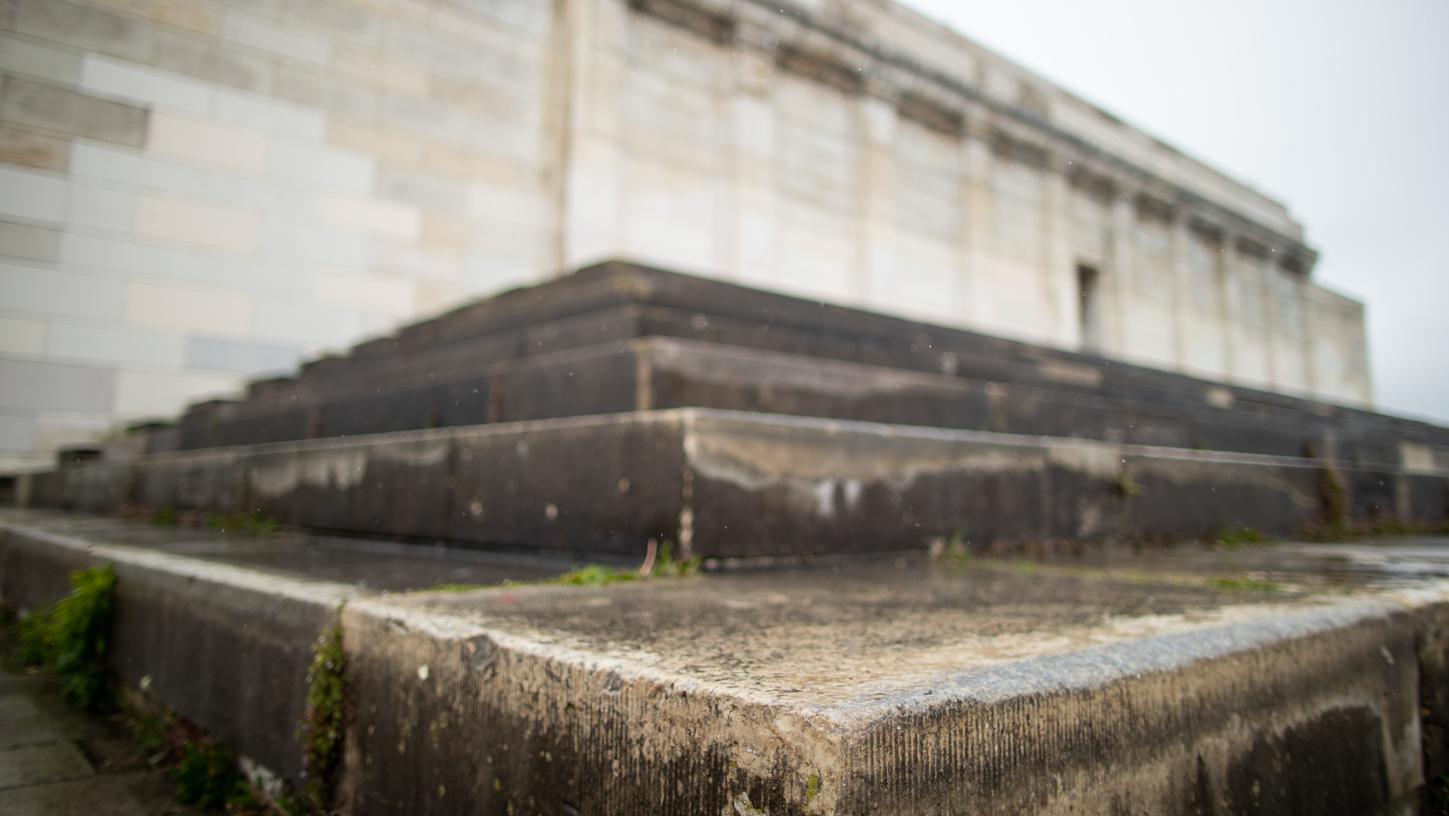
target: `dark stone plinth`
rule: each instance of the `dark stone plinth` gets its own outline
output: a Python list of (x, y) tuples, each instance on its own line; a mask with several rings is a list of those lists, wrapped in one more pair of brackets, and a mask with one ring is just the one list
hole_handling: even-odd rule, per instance
[[(1077, 440), (696, 409), (673, 409), (167, 454), (27, 476), (21, 490), (33, 505), (103, 511), (129, 504), (222, 512), (259, 512), (287, 523), (324, 530), (471, 544), (641, 556), (649, 539), (674, 541), (685, 553), (722, 558), (782, 558), (920, 550), (954, 538), (982, 546), (1077, 540), (1195, 537), (1244, 526), (1283, 534), (1315, 520), (1321, 511), (1320, 466), (1307, 459), (1204, 452)], [(1372, 518), (1378, 505), (1392, 506), (1407, 519), (1438, 520), (1446, 478), (1379, 467), (1342, 471), (1345, 482), (1374, 484), (1374, 501), (1351, 504), (1360, 519)]]
[[(507, 292), (304, 366), (297, 378), (259, 382), (240, 403), (205, 402), (189, 411), (181, 423), (180, 446), (187, 449), (666, 407), (716, 407), (1083, 438), (1277, 455), (1330, 457), (1351, 464), (1398, 464), (1403, 441), (1436, 447), (1441, 464), (1449, 460), (1449, 433), (1434, 426), (1059, 350), (620, 263), (607, 263), (538, 286)], [(647, 355), (659, 382), (638, 382), (626, 359), (604, 359), (639, 337), (694, 340), (745, 356), (744, 371), (755, 367), (750, 352), (778, 353), (759, 358), (759, 368), (779, 368), (779, 354), (835, 372), (839, 363), (861, 364), (879, 372), (870, 388), (880, 393), (915, 375), (937, 382), (930, 400), (874, 398), (877, 405), (782, 398), (791, 389), (775, 387), (763, 392), (746, 378), (723, 379), (718, 372), (739, 369), (722, 355), (698, 356), (670, 368), (655, 352)], [(574, 354), (616, 368), (603, 374), (574, 369), (571, 382), (552, 380), (545, 369)]]

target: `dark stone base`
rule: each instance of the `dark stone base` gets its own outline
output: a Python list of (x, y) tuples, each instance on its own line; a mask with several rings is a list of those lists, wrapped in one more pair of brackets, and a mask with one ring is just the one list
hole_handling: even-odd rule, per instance
[[(21, 494), (32, 505), (104, 511), (127, 505), (226, 512), (258, 512), (288, 524), (360, 534), (510, 547), (641, 556), (649, 539), (675, 542), (682, 553), (721, 558), (782, 558), (920, 550), (955, 539), (978, 547), (1058, 542), (1204, 537), (1241, 526), (1283, 535), (1315, 521), (1322, 511), (1321, 466), (1312, 460), (1260, 456), (698, 409), (676, 409), (146, 456), (127, 464), (93, 464), (22, 477)], [(1381, 506), (1393, 507), (1405, 520), (1441, 520), (1446, 478), (1381, 468), (1340, 471), (1352, 498), (1360, 485), (1372, 485), (1372, 502), (1350, 501), (1349, 508), (1366, 520)]]

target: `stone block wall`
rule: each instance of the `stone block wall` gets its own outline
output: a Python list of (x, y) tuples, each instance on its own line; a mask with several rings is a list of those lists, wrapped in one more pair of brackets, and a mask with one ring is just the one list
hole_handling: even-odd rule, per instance
[(246, 375), (292, 368), (304, 355), (335, 348), (467, 298), (538, 277), (553, 265), (550, 169), (557, 147), (549, 111), (555, 18), (550, 3), (519, 0), (481, 3), (384, 0), (6, 0), (0, 3), (0, 384), (0, 468), (44, 463), (55, 445), (104, 431), (118, 420), (173, 413), (189, 398), (232, 390)]
[[(470, 298), (614, 256), (769, 288), (1279, 390), (1361, 404), (1371, 398), (1360, 305), (1316, 287), (1309, 278), (1314, 256), (1288, 209), (939, 25), (886, 0), (805, 0), (782, 6), (749, 0), (0, 0), (0, 384), (0, 468), (43, 464), (56, 445), (103, 433), (118, 421), (173, 413), (183, 405)], [(1082, 320), (1081, 276), (1094, 279), (1090, 327)]]

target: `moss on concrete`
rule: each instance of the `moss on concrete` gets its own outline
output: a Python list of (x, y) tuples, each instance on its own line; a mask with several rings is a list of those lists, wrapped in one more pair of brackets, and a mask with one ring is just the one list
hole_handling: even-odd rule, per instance
[(1240, 577), (1214, 577), (1207, 580), (1208, 585), (1214, 589), (1230, 592), (1273, 593), (1279, 592), (1283, 588), (1281, 584), (1271, 580)]
[(206, 525), (213, 530), (224, 533), (232, 533), (255, 538), (269, 537), (278, 534), (281, 526), (278, 521), (265, 515), (259, 509), (248, 513), (220, 514), (209, 514), (206, 519)]
[(59, 677), (63, 696), (69, 704), (81, 710), (92, 711), (107, 707), (111, 701), (111, 674), (108, 661), (117, 577), (113, 567), (107, 566), (72, 572), (70, 576), (71, 592), (49, 608), (20, 618), (15, 623), (18, 662), (28, 666), (47, 666)]
[(346, 717), (346, 660), (340, 623), (336, 623), (320, 636), (314, 648), (314, 656), (307, 675), (307, 703), (300, 731), (303, 752), (304, 788), (307, 803), (315, 812), (324, 813), (332, 811), (335, 797), (336, 779), (341, 759)]

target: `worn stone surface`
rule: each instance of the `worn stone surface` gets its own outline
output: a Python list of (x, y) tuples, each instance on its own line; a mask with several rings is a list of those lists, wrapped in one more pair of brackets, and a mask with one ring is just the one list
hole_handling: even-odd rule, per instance
[[(8, 601), (62, 581), (66, 566), (110, 561), (121, 575), (118, 665), (126, 682), (138, 682), (132, 664), (159, 649), (125, 633), (156, 627), (188, 652), (187, 662), (159, 666), (149, 685), (154, 694), (270, 765), (286, 746), (259, 752), (235, 720), (258, 716), (258, 703), (228, 652), (266, 632), (271, 651), (247, 653), (279, 675), (301, 676), (303, 664), (276, 656), (307, 649), (315, 633), (255, 615), (264, 606), (295, 610), (299, 594), (320, 607), (348, 598), (341, 616), (348, 661), (350, 720), (342, 792), (351, 813), (517, 811), (705, 813), (762, 811), (772, 813), (1254, 813), (1385, 812), (1416, 800), (1430, 765), (1434, 699), (1444, 609), (1449, 608), (1449, 542), (1434, 538), (1395, 544), (1261, 546), (1223, 553), (1184, 547), (1141, 556), (1101, 550), (1090, 559), (1043, 565), (973, 559), (718, 575), (600, 588), (517, 586), (444, 593), (369, 594), (362, 588), (207, 560), (176, 531), (78, 516), (10, 512), (0, 518), (0, 589)], [(165, 676), (183, 673), (215, 701), (199, 709)], [(275, 682), (268, 691), (279, 708), (294, 707), (302, 688)], [(165, 609), (185, 606), (199, 613), (169, 618)], [(227, 550), (230, 539), (193, 533)], [(246, 614), (210, 614), (228, 605)]]

